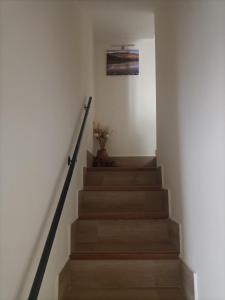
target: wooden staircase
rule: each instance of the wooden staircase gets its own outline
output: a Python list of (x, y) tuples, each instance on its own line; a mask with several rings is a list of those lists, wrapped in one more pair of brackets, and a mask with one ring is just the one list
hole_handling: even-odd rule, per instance
[(70, 259), (60, 274), (59, 283), (59, 300), (65, 300), (169, 300), (185, 300), (182, 293), (181, 270), (179, 255), (179, 228), (177, 224), (168, 218), (168, 195), (166, 190), (162, 189), (161, 169), (157, 168), (155, 158), (140, 158), (117, 158), (118, 167), (108, 168), (84, 168), (84, 190), (79, 192), (79, 219), (72, 224), (71, 237), (71, 252)]

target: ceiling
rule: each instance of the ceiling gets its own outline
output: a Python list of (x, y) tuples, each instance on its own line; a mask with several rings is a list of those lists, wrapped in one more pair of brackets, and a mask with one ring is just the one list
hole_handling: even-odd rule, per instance
[(96, 12), (93, 16), (94, 31), (96, 38), (103, 39), (112, 38), (116, 38), (120, 39), (126, 37), (131, 39), (150, 38), (154, 38), (154, 24), (153, 15), (146, 13), (129, 12), (117, 11), (107, 12), (104, 13)]
[[(84, 9), (86, 14), (90, 17), (93, 23), (95, 39), (105, 40), (109, 40), (117, 42), (126, 38), (126, 40), (131, 40), (146, 38), (153, 38), (155, 34), (154, 33), (154, 16), (149, 7), (149, 0), (50, 0), (53, 1), (73, 1), (78, 2), (80, 6)], [(39, 0), (28, 0), (31, 1), (41, 1)]]
[[(154, 18), (153, 13), (145, 8), (136, 5), (132, 5), (131, 2), (121, 1), (86, 1), (81, 1), (83, 6), (89, 15), (93, 22), (95, 38), (98, 39), (108, 40), (106, 39), (115, 40), (119, 40), (125, 38), (131, 39), (152, 38), (154, 37)], [(137, 4), (137, 1), (132, 3)]]

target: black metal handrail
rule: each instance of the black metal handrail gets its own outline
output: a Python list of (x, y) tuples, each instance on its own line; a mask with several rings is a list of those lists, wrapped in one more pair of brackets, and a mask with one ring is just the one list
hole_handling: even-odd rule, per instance
[(92, 97), (89, 97), (88, 103), (85, 107), (85, 113), (75, 148), (72, 158), (68, 160), (69, 164), (69, 168), (59, 200), (53, 219), (51, 225), (44, 247), (39, 263), (28, 299), (29, 300), (36, 300), (38, 296), (44, 275), (47, 265), (50, 254), (54, 240), (58, 226), (62, 212), (70, 184), (74, 169), (76, 163), (79, 150), (85, 125), (90, 107), (92, 101)]

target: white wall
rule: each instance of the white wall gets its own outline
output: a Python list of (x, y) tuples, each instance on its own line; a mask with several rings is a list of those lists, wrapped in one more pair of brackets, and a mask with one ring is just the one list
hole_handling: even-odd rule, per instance
[(123, 43), (131, 43), (135, 44), (135, 48), (139, 49), (140, 61), (140, 75), (136, 76), (106, 76), (106, 50), (111, 48), (111, 44), (118, 44), (118, 41), (111, 40), (103, 41), (97, 39), (95, 42), (95, 71), (96, 109), (95, 119), (104, 125), (108, 125), (113, 131), (108, 143), (107, 147), (110, 154), (116, 156), (131, 156), (154, 155), (156, 148), (156, 110), (155, 87), (155, 43), (154, 39), (140, 39), (134, 40), (124, 39), (120, 41)]
[(225, 86), (225, 3), (221, 1), (190, 1), (189, 3), (181, 1), (172, 1), (168, 4), (163, 3), (155, 8), (156, 32), (157, 100), (157, 142), (159, 162), (163, 166), (165, 186), (170, 189), (171, 199), (171, 216), (182, 224), (182, 258), (190, 268), (197, 272), (199, 300), (225, 300), (225, 292), (225, 189)]
[[(82, 108), (85, 98), (94, 90), (91, 83), (92, 41), (90, 25), (83, 17), (75, 2), (39, 1), (0, 1), (0, 97), (1, 101), (0, 136), (0, 151), (1, 203), (0, 218), (1, 222), (0, 273), (0, 300), (26, 299), (34, 274), (52, 216), (67, 169), (67, 156), (69, 152), (74, 130), (76, 136), (81, 119)], [(82, 184), (82, 166), (85, 162), (87, 148), (92, 149), (91, 115), (89, 116), (89, 132), (86, 131), (79, 158), (79, 164), (76, 169), (76, 175), (73, 179), (62, 218), (50, 258), (39, 299), (48, 300), (56, 299), (57, 291), (57, 277), (69, 255), (69, 231), (70, 225), (77, 215), (77, 192)], [(79, 28), (82, 23), (84, 28)]]

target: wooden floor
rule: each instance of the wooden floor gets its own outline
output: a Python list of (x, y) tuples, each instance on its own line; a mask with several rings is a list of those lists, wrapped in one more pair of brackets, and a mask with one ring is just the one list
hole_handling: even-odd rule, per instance
[(156, 167), (156, 161), (155, 157), (129, 158), (119, 158), (115, 159), (119, 167), (107, 168), (85, 168), (84, 173), (84, 189), (79, 194), (79, 219), (73, 223), (71, 231), (71, 254), (68, 262), (60, 275), (59, 282), (59, 300), (66, 300), (170, 300), (185, 300), (182, 290), (181, 273), (179, 255), (179, 226), (168, 218), (168, 192), (162, 188), (161, 168)]

